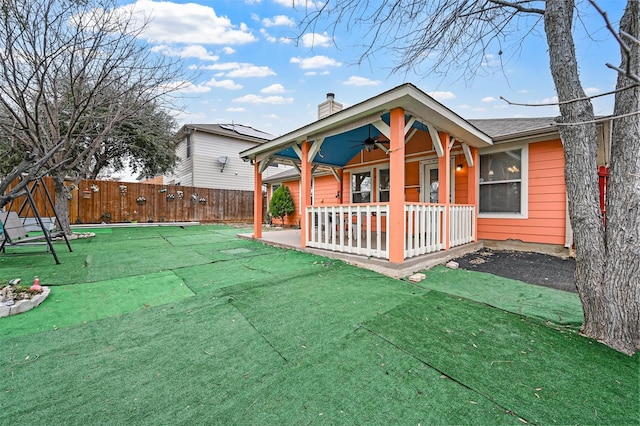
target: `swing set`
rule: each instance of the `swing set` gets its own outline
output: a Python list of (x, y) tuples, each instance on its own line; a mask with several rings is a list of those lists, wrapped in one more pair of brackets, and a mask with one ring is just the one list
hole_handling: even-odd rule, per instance
[[(6, 253), (4, 248), (11, 247), (37, 245), (46, 245), (47, 249), (54, 257), (56, 264), (61, 264), (54, 247), (53, 240), (57, 238), (63, 238), (70, 252), (73, 251), (57, 214), (53, 200), (49, 191), (43, 181), (43, 177), (39, 177), (28, 183), (24, 193), (25, 198), (16, 212), (12, 207), (17, 199), (11, 200), (6, 211), (0, 211), (1, 232), (0, 237), (0, 253)], [(37, 207), (34, 196), (38, 195), (44, 203), (44, 217)], [(32, 234), (35, 229), (36, 235)], [(18, 178), (22, 181), (22, 176)]]

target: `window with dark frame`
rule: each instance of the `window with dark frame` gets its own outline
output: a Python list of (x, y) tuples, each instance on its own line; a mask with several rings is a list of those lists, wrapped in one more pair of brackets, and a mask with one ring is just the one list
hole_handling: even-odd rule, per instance
[(379, 169), (379, 177), (378, 186), (379, 190), (378, 195), (378, 202), (389, 202), (390, 198), (390, 173), (389, 169)]
[(522, 212), (522, 149), (513, 150), (480, 155), (480, 175), (479, 179), (480, 193), (479, 195), (480, 213), (514, 213), (518, 214)]
[(367, 203), (371, 202), (371, 189), (372, 185), (371, 178), (371, 173), (369, 170), (368, 172), (356, 173), (351, 174), (351, 193), (352, 203)]

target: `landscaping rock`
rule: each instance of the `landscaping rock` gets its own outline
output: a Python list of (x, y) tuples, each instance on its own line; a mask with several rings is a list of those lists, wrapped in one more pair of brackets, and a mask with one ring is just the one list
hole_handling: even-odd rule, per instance
[(409, 281), (414, 282), (419, 282), (425, 279), (426, 279), (426, 275), (423, 273), (418, 273), (414, 274), (409, 277)]
[(448, 261), (445, 266), (450, 269), (458, 269), (459, 267), (459, 263), (454, 261)]
[(10, 307), (10, 315), (14, 315), (22, 313), (30, 310), (34, 308), (34, 303), (30, 300), (20, 300), (19, 302), (14, 305)]

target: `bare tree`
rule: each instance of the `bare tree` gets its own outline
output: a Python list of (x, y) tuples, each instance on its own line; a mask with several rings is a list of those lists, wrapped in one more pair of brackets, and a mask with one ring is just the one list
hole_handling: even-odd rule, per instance
[(606, 15), (593, 0), (580, 2), (577, 6), (574, 0), (383, 0), (377, 2), (356, 0), (329, 0), (319, 10), (308, 12), (302, 25), (305, 32), (327, 22), (330, 29), (360, 27), (365, 30), (358, 61), (363, 62), (380, 51), (395, 57), (395, 72), (412, 69), (418, 72), (424, 64), (430, 72), (448, 74), (457, 71), (470, 79), (482, 70), (481, 64), (488, 52), (497, 52), (499, 57), (518, 55), (524, 38), (543, 29), (547, 42), (551, 73), (556, 87), (561, 115), (559, 119), (560, 135), (565, 147), (565, 174), (571, 223), (573, 228), (577, 255), (576, 284), (584, 310), (584, 320), (581, 332), (627, 354), (632, 354), (640, 349), (640, 138), (640, 91), (637, 79), (639, 68), (638, 0), (629, 0), (616, 39), (621, 44), (622, 62), (620, 67), (608, 66), (620, 73), (616, 91), (614, 127), (606, 231), (599, 208), (597, 178), (596, 132), (593, 107), (580, 82), (574, 40), (574, 17), (586, 8)]
[(65, 178), (79, 179), (87, 175), (93, 156), (108, 139), (114, 129), (146, 105), (170, 100), (167, 95), (179, 88), (181, 68), (151, 53), (138, 37), (145, 28), (145, 18), (118, 10), (116, 0), (5, 0), (0, 7), (0, 130), (14, 139), (26, 151), (48, 152), (61, 141), (64, 147), (49, 159), (49, 167), (55, 164), (65, 164), (53, 172), (56, 206), (66, 232), (70, 234), (67, 194)]

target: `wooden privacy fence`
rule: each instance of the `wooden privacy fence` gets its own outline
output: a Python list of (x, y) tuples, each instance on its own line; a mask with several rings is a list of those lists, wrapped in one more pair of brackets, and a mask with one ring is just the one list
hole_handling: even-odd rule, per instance
[[(69, 219), (72, 224), (86, 223), (147, 222), (169, 222), (196, 221), (206, 223), (218, 222), (237, 223), (241, 222), (248, 223), (253, 221), (253, 191), (213, 189), (184, 186), (90, 180), (82, 180), (78, 186), (71, 185), (69, 204)], [(49, 216), (42, 191), (35, 191), (36, 204), (42, 216)], [(44, 182), (53, 198), (54, 196), (53, 179), (45, 178)], [(21, 204), (22, 198), (15, 201), (12, 209), (17, 210)], [(32, 212), (26, 212), (25, 216), (30, 216)]]

